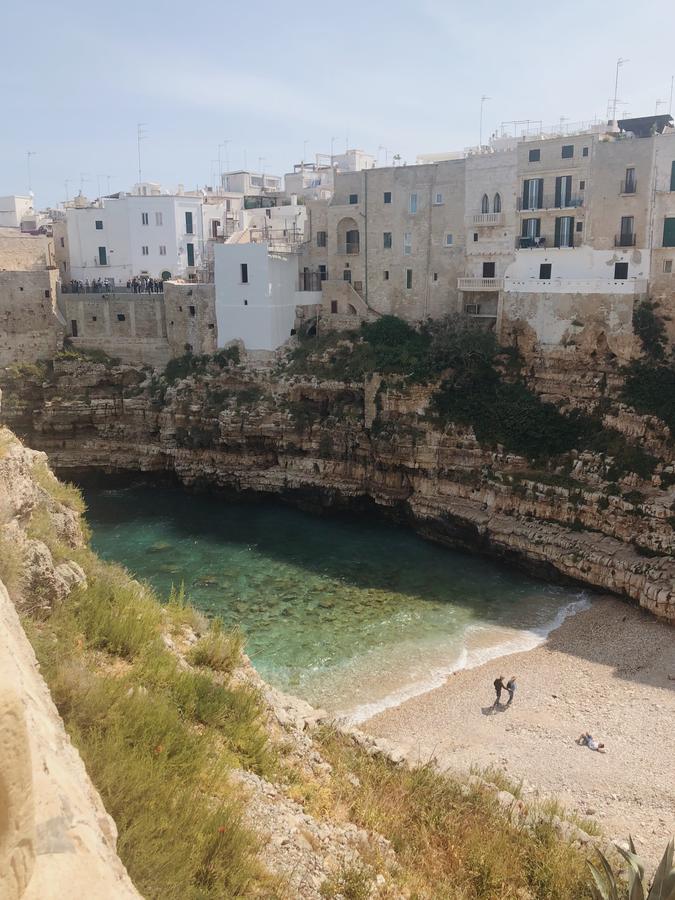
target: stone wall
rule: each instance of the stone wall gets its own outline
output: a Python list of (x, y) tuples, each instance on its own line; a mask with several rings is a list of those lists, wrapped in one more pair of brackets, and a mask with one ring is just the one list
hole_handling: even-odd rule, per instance
[(56, 306), (57, 273), (55, 269), (43, 267), (42, 269), (32, 269), (17, 271), (0, 271), (0, 368), (17, 362), (32, 363), (42, 359), (49, 359), (62, 348), (65, 331), (65, 324)]
[(188, 347), (194, 354), (212, 354), (217, 349), (217, 330), (215, 304), (215, 284), (186, 283), (169, 281), (164, 284), (164, 303), (166, 322), (166, 330), (170, 353), (172, 357), (182, 356)]

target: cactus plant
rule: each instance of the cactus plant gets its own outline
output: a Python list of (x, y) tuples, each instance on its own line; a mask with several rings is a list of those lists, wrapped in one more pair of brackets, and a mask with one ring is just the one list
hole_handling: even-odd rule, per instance
[[(628, 900), (675, 900), (675, 869), (674, 865), (675, 847), (675, 839), (670, 839), (650, 886), (646, 883), (644, 865), (637, 855), (633, 840), (629, 836), (629, 851), (617, 845), (617, 849), (626, 860), (629, 866), (628, 881)], [(591, 888), (595, 900), (620, 900), (624, 895), (621, 880), (613, 870), (606, 857), (602, 852), (598, 851), (600, 866), (588, 861), (593, 881)]]

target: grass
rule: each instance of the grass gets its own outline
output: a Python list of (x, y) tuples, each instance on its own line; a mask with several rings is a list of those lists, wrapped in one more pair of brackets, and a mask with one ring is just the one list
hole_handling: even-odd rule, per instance
[(22, 554), (15, 540), (2, 530), (2, 523), (0, 520), (0, 580), (5, 586), (11, 600), (17, 604), (21, 597), (21, 590), (23, 582), (23, 559)]
[(397, 883), (413, 897), (423, 900), (466, 898), (473, 900), (515, 900), (522, 897), (545, 898), (552, 900), (591, 900), (583, 854), (558, 839), (552, 825), (542, 822), (529, 830), (508, 821), (491, 792), (479, 786), (467, 786), (428, 767), (411, 770), (396, 767), (385, 759), (367, 756), (346, 737), (325, 728), (318, 738), (324, 754), (334, 769), (329, 798), (321, 798), (360, 826), (378, 831), (391, 841), (398, 857)]
[(202, 639), (199, 668), (186, 669), (162, 641), (162, 631), (195, 623), (180, 592), (174, 592), (167, 607), (162, 606), (150, 588), (133, 580), (121, 567), (103, 563), (89, 550), (77, 554), (87, 573), (87, 587), (80, 587), (44, 621), (27, 620), (26, 626), (45, 676), (68, 731), (119, 830), (118, 852), (143, 896), (173, 900), (207, 900), (226, 897), (278, 897), (279, 885), (267, 874), (258, 860), (259, 840), (243, 822), (244, 799), (228, 778), (228, 769), (235, 765), (270, 774), (277, 762), (264, 730), (261, 701), (254, 689), (228, 681), (240, 636), (228, 636), (216, 625)]
[(53, 500), (65, 506), (81, 515), (85, 512), (86, 508), (81, 492), (76, 486), (69, 483), (63, 482), (56, 478), (43, 460), (36, 460), (33, 465), (31, 474), (34, 481), (47, 492)]
[(221, 620), (214, 619), (209, 630), (191, 650), (188, 659), (194, 666), (207, 667), (215, 671), (229, 673), (233, 670), (240, 659), (243, 646), (243, 639), (239, 631), (223, 632)]

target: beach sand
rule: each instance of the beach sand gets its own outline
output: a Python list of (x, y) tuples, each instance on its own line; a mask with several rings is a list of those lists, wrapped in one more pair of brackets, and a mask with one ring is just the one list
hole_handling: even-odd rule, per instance
[[(640, 851), (652, 864), (658, 860), (675, 828), (675, 628), (615, 598), (598, 597), (591, 608), (567, 619), (541, 646), (452, 674), (444, 685), (380, 713), (360, 725), (364, 731), (402, 744), (411, 759), (425, 761), (435, 757), (440, 767), (465, 772), (472, 767), (496, 766), (524, 785), (524, 798), (555, 796), (570, 810), (597, 821), (608, 838), (623, 839), (631, 832)], [(494, 713), (494, 678), (516, 674), (518, 687), (512, 706)], [(607, 752), (602, 755), (574, 743), (584, 730), (606, 744)]]

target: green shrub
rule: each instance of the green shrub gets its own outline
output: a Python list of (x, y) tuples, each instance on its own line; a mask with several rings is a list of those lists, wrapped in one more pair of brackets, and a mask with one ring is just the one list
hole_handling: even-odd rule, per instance
[(643, 300), (634, 307), (632, 321), (634, 331), (640, 339), (643, 351), (650, 360), (660, 360), (664, 358), (667, 339), (665, 324), (663, 318), (656, 313), (660, 303), (648, 300)]
[(3, 522), (0, 520), (0, 580), (4, 585), (12, 601), (16, 604), (20, 598), (23, 579), (23, 558), (16, 540), (3, 530)]
[(626, 378), (622, 393), (622, 399), (636, 409), (638, 413), (657, 416), (670, 427), (671, 435), (675, 435), (675, 364), (656, 364), (638, 359), (625, 369)]
[(211, 621), (209, 630), (192, 648), (188, 657), (190, 662), (196, 666), (204, 666), (218, 672), (231, 673), (241, 659), (241, 654), (243, 646), (243, 637), (238, 630), (227, 632), (223, 631), (222, 622), (218, 618)]
[(53, 500), (64, 505), (80, 514), (84, 514), (86, 507), (82, 494), (77, 486), (57, 479), (43, 460), (36, 460), (33, 465), (31, 474), (34, 481), (44, 489)]

